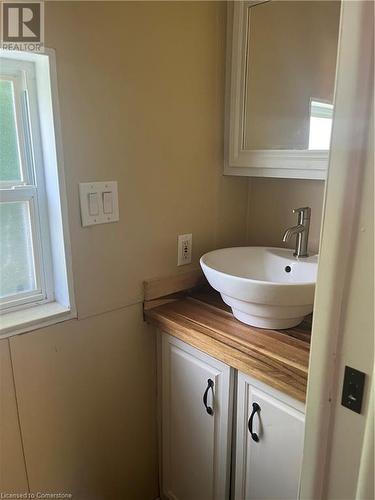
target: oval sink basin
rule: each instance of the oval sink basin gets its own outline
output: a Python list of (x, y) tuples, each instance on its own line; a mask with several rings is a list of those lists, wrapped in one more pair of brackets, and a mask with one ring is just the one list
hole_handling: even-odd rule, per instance
[(200, 262), (203, 271), (210, 285), (221, 294), (222, 298), (232, 309), (233, 315), (239, 320), (247, 324), (262, 328), (273, 329), (281, 329), (290, 328), (299, 324), (313, 309), (318, 257), (317, 255), (299, 259), (293, 256), (293, 250), (287, 249), (267, 247), (237, 247), (217, 250), (207, 253), (201, 257)]

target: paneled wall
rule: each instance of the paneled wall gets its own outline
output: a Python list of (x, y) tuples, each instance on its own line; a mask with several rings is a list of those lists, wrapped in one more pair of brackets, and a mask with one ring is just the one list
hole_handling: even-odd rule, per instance
[[(15, 337), (1, 342), (1, 427), (7, 435), (1, 442), (1, 491), (27, 490), (26, 469), (31, 491), (72, 492), (75, 500), (150, 500), (158, 496), (156, 429), (155, 334), (142, 320), (142, 280), (183, 270), (176, 267), (178, 234), (193, 232), (193, 267), (204, 252), (217, 247), (244, 244), (246, 240), (247, 179), (222, 177), (226, 4), (222, 2), (55, 2), (45, 4), (46, 46), (56, 49), (56, 55), (76, 299), (79, 319)], [(118, 180), (119, 186), (120, 223), (81, 228), (78, 195), (78, 181)], [(22, 432), (18, 426), (17, 408)]]
[(13, 375), (9, 344), (7, 339), (0, 340), (0, 492), (16, 493), (28, 491), (28, 485), (19, 423), (17, 403)]
[(155, 333), (142, 321), (142, 305), (136, 305), (77, 321), (66, 322), (26, 335), (13, 337), (10, 341), (13, 361), (19, 412), (29, 483), (32, 491), (72, 492), (75, 499), (95, 500), (112, 499), (151, 499), (157, 497), (157, 455), (155, 414), (156, 398)]
[[(155, 332), (142, 321), (142, 283), (144, 279), (178, 272), (176, 265), (177, 234), (193, 232), (193, 267), (204, 252), (219, 247), (249, 244), (280, 244), (280, 229), (295, 222), (290, 210), (297, 205), (311, 204), (313, 210), (311, 246), (317, 248), (323, 182), (222, 177), (226, 6), (224, 2), (64, 2), (46, 2), (45, 23), (46, 45), (56, 50), (63, 142), (68, 195), (74, 278), (78, 319), (1, 341), (1, 464), (0, 491), (27, 491), (71, 492), (76, 500), (154, 499), (158, 496), (156, 425)], [(80, 226), (78, 181), (118, 180), (121, 222), (86, 228)]]

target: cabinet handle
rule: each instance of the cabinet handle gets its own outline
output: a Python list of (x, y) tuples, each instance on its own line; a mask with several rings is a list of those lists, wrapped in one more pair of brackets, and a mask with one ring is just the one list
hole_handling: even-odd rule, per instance
[(209, 415), (213, 415), (213, 408), (207, 405), (207, 397), (209, 389), (212, 389), (213, 391), (214, 384), (213, 380), (209, 379), (207, 381), (207, 386), (203, 396), (203, 403), (207, 412)]
[(259, 405), (255, 402), (254, 402), (252, 406), (253, 406), (253, 409), (248, 422), (248, 428), (252, 438), (255, 442), (259, 442), (259, 435), (254, 432), (253, 431), (253, 419), (255, 414), (261, 411), (261, 409)]

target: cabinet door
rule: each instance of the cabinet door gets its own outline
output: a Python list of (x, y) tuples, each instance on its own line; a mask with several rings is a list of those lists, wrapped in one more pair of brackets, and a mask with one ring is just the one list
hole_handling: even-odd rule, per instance
[(232, 369), (223, 363), (193, 348), (173, 337), (163, 334), (161, 338), (161, 353), (159, 357), (161, 392), (161, 444), (162, 466), (161, 477), (163, 498), (174, 500), (223, 500), (229, 498), (229, 488), (232, 400)]
[[(292, 500), (298, 498), (300, 473), (303, 447), (304, 423), (304, 405), (297, 401), (251, 378), (240, 373), (238, 377), (237, 406), (236, 450), (235, 500), (244, 500), (279, 499)], [(256, 435), (251, 435), (250, 428)], [(252, 426), (250, 421), (253, 413)]]

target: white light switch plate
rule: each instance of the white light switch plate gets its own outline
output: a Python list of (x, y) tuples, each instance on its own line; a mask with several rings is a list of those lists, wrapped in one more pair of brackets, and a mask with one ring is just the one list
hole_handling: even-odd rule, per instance
[(82, 227), (98, 224), (114, 222), (119, 220), (117, 181), (108, 181), (106, 182), (79, 183), (81, 214)]

